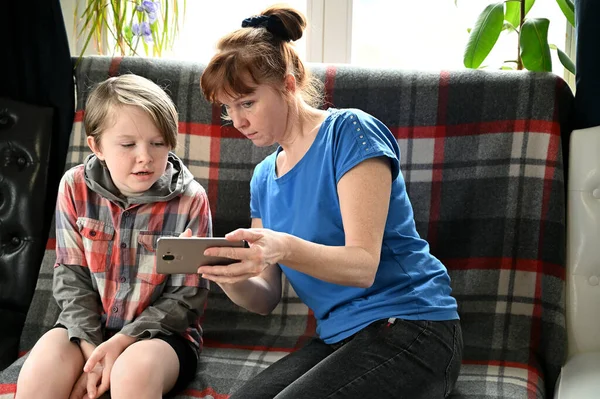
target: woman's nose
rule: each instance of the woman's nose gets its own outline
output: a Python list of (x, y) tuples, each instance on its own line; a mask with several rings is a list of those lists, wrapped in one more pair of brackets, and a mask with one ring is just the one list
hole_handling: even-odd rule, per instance
[(231, 117), (233, 124), (236, 129), (240, 130), (244, 128), (248, 125), (248, 120), (244, 117), (238, 114), (233, 114), (235, 115), (231, 115)]

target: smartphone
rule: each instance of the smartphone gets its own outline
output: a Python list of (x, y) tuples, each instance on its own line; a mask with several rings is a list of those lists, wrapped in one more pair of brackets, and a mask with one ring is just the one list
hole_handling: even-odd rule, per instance
[(162, 274), (189, 273), (197, 273), (198, 266), (207, 265), (226, 265), (237, 262), (238, 260), (223, 257), (205, 256), (203, 251), (210, 247), (231, 247), (248, 248), (247, 242), (243, 241), (229, 241), (225, 238), (207, 237), (161, 237), (157, 239), (156, 256), (156, 272)]

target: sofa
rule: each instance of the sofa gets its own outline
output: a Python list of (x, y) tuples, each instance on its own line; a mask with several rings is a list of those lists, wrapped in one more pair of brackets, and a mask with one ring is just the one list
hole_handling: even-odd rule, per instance
[[(455, 71), (416, 71), (339, 65), (309, 64), (309, 68), (324, 84), (324, 108), (357, 107), (377, 116), (393, 131), (401, 149), (401, 167), (413, 206), (418, 232), (429, 241), (432, 253), (447, 266), (452, 280), (453, 296), (457, 299), (465, 343), (463, 366), (451, 398), (553, 398), (561, 368), (567, 360), (566, 251), (566, 169), (574, 94), (560, 77), (547, 73), (467, 70)], [(205, 65), (193, 62), (133, 57), (118, 58), (92, 56), (84, 57), (74, 70), (77, 106), (67, 157), (67, 168), (82, 162), (88, 153), (82, 122), (86, 97), (94, 83), (118, 74), (135, 73), (157, 82), (172, 97), (179, 111), (180, 144), (176, 152), (208, 192), (216, 237), (236, 228), (249, 226), (249, 182), (255, 165), (275, 148), (257, 148), (221, 119), (221, 108), (210, 104), (202, 97), (198, 81)], [(195, 380), (177, 398), (225, 399), (243, 383), (275, 361), (302, 346), (315, 332), (315, 320), (310, 309), (301, 303), (289, 283), (284, 278), (282, 301), (270, 316), (252, 314), (235, 305), (213, 283), (203, 318), (204, 344)], [(19, 358), (0, 372), (0, 399), (13, 398), (19, 369), (36, 340), (53, 324), (59, 312), (51, 293), (55, 238), (52, 227), (41, 265), (26, 265), (40, 272), (20, 341)]]

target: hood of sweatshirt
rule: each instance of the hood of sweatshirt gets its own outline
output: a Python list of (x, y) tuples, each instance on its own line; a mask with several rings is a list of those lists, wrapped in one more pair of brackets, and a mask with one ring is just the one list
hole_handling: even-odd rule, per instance
[(174, 154), (169, 152), (167, 166), (161, 177), (145, 192), (138, 196), (127, 197), (120, 193), (119, 189), (115, 185), (108, 169), (103, 162), (100, 161), (95, 154), (89, 155), (84, 162), (85, 167), (84, 171), (85, 181), (88, 188), (94, 192), (125, 209), (133, 205), (168, 201), (184, 192), (189, 184), (194, 180), (192, 173), (188, 170), (180, 159)]

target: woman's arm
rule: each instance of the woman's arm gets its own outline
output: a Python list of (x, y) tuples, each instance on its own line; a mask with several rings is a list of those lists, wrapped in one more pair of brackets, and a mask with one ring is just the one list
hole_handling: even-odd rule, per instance
[(343, 285), (366, 288), (372, 286), (379, 264), (384, 230), (388, 213), (391, 190), (391, 169), (387, 158), (372, 158), (362, 162), (346, 173), (340, 180), (337, 188), (346, 241), (344, 246), (335, 247), (316, 244), (288, 235), (286, 255), (280, 262), (287, 266), (325, 281)]
[(391, 191), (391, 167), (388, 158), (380, 157), (365, 160), (350, 170), (339, 180), (337, 188), (346, 241), (344, 246), (328, 246), (314, 243), (286, 234), (264, 229), (239, 229), (228, 235), (228, 239), (236, 240), (243, 239), (251, 243), (251, 249), (225, 248), (215, 248), (207, 249), (205, 254), (213, 256), (225, 256), (242, 260), (242, 262), (227, 266), (205, 266), (198, 269), (205, 277), (222, 285), (240, 282), (250, 276), (262, 276), (273, 265), (279, 263), (322, 280), (342, 285), (362, 287), (368, 287), (372, 285), (378, 268), (383, 237), (389, 206)]

